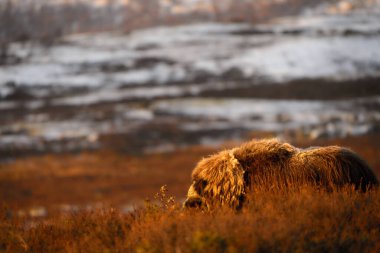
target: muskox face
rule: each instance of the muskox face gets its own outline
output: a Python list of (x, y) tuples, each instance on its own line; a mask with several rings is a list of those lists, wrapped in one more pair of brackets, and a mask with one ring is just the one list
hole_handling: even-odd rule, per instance
[(210, 207), (211, 205), (218, 204), (225, 205), (236, 208), (240, 207), (245, 194), (244, 171), (238, 160), (234, 157), (233, 150), (230, 151), (223, 151), (210, 157), (201, 160), (193, 171), (192, 176), (193, 181), (188, 191), (185, 207)]
[(193, 182), (188, 191), (187, 198), (184, 204), (185, 207), (188, 208), (199, 208), (208, 207), (207, 202), (204, 198), (200, 193), (202, 190), (199, 191), (195, 190), (195, 185), (199, 182), (194, 181)]

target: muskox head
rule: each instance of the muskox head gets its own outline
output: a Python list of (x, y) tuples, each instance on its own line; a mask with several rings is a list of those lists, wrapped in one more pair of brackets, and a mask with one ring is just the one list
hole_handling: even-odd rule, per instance
[(239, 161), (236, 158), (234, 154), (234, 150), (227, 150), (203, 159), (197, 165), (192, 174), (192, 183), (188, 191), (185, 207), (209, 207), (213, 204), (221, 204), (236, 208), (240, 208), (245, 195), (245, 172)]

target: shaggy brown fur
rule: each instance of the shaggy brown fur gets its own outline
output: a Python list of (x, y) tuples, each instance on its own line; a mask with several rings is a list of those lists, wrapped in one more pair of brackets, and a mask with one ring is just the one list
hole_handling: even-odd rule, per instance
[(208, 206), (214, 202), (236, 208), (241, 207), (247, 192), (254, 188), (267, 189), (280, 189), (305, 185), (310, 185), (318, 187), (323, 187), (329, 190), (352, 184), (356, 189), (366, 191), (369, 187), (380, 184), (368, 164), (351, 150), (337, 146), (319, 147), (304, 149), (298, 149), (287, 143), (282, 143), (275, 139), (268, 140), (254, 140), (234, 149), (222, 151), (207, 158), (201, 160), (193, 171), (192, 176), (193, 182), (188, 192), (185, 206), (190, 207), (204, 205)]

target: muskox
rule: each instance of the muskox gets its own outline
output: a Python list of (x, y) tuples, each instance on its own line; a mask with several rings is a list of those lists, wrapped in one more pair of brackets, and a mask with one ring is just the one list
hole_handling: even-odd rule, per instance
[(306, 185), (310, 185), (315, 188), (331, 190), (338, 189), (344, 186), (351, 186), (360, 191), (364, 191), (380, 183), (367, 163), (351, 150), (337, 146), (315, 147), (304, 149), (297, 148), (287, 143), (281, 142), (276, 139), (265, 139), (263, 140), (253, 140), (233, 149), (222, 151), (201, 160), (192, 172), (192, 183), (188, 191), (187, 199), (184, 205), (190, 207), (209, 206), (214, 203), (235, 208), (240, 208), (246, 198), (247, 193), (255, 188), (266, 189), (289, 189)]

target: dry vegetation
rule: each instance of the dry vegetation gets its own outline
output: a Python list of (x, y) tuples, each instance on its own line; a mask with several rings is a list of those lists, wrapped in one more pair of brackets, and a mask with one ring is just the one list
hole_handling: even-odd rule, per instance
[(183, 151), (171, 153), (132, 157), (118, 153), (105, 151), (93, 153), (49, 155), (20, 159), (8, 164), (0, 164), (0, 197), (11, 209), (22, 209), (35, 206), (43, 206), (48, 208), (50, 212), (54, 212), (61, 204), (83, 205), (101, 203), (108, 205), (118, 205), (132, 203), (153, 195), (161, 185), (167, 184), (176, 195), (185, 197), (185, 193), (190, 179), (191, 170), (199, 158), (208, 153), (212, 150), (199, 147)]
[[(0, 252), (306, 252), (380, 252), (380, 189), (375, 189), (365, 193), (361, 193), (348, 189), (332, 192), (319, 191), (307, 187), (290, 191), (256, 191), (246, 206), (239, 213), (228, 210), (198, 211), (181, 209), (180, 197), (184, 197), (190, 180), (190, 172), (200, 157), (215, 151), (211, 148), (195, 147), (172, 153), (131, 157), (117, 153), (104, 151), (95, 153), (79, 154), (51, 155), (26, 158), (7, 164), (0, 165), (0, 189), (2, 204), (8, 207), (1, 210), (0, 235)], [(297, 141), (291, 143), (303, 146), (336, 144), (351, 147), (366, 159), (378, 175), (380, 167), (378, 135), (355, 137), (321, 142)], [(53, 208), (62, 203), (87, 203), (84, 201), (105, 203), (102, 209), (82, 210), (63, 213)], [(49, 217), (35, 219), (18, 215), (17, 210), (40, 204), (48, 207)], [(164, 187), (149, 203), (130, 212), (122, 212), (120, 208), (122, 203), (152, 196), (164, 184), (168, 184), (169, 194)]]
[(379, 213), (380, 203), (379, 191), (375, 190), (364, 194), (349, 189), (331, 193), (305, 188), (295, 192), (256, 192), (250, 205), (237, 213), (227, 210), (217, 210), (209, 212), (182, 210), (171, 198), (167, 197), (164, 188), (159, 195), (160, 204), (147, 204), (145, 208), (138, 209), (128, 214), (122, 214), (112, 209), (65, 216), (34, 224), (24, 220), (8, 218), (3, 212), (0, 231), (0, 252), (7, 252), (380, 252), (380, 217)]

